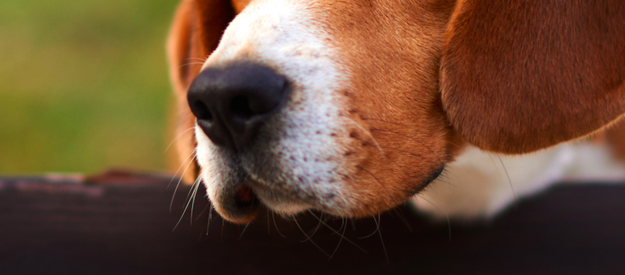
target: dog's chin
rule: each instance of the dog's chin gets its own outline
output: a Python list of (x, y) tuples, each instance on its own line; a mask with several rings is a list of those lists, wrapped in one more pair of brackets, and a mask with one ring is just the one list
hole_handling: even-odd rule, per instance
[(227, 220), (234, 223), (248, 223), (255, 219), (260, 210), (264, 207), (282, 216), (291, 216), (312, 208), (310, 204), (298, 199), (285, 194), (267, 189), (260, 183), (248, 178), (243, 184), (239, 184), (231, 190), (223, 190), (218, 194), (208, 195), (215, 199), (210, 199), (218, 213)]
[[(270, 171), (282, 170), (265, 163), (263, 172), (255, 173), (244, 164), (239, 161), (225, 161), (221, 160), (221, 166), (217, 165), (220, 169), (214, 173), (203, 173), (202, 178), (207, 188), (208, 195), (215, 209), (224, 219), (234, 223), (245, 224), (253, 221), (263, 208), (285, 217), (292, 216), (310, 210), (320, 211), (330, 215), (344, 217), (361, 217), (388, 210), (388, 205), (380, 204), (369, 209), (362, 207), (363, 203), (358, 200), (358, 190), (345, 189), (346, 182), (338, 183), (320, 182), (310, 185), (307, 179), (291, 180), (286, 175), (278, 176)], [(439, 176), (444, 166), (440, 169), (436, 169), (418, 189), (417, 193)]]
[(270, 210), (278, 214), (285, 216), (289, 216), (294, 215), (312, 208), (310, 204), (294, 198), (266, 190), (266, 189), (261, 188), (253, 188), (255, 194), (262, 204)]

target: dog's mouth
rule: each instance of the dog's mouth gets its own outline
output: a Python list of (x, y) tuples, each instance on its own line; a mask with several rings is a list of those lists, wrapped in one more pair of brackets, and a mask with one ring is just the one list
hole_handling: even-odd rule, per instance
[(256, 193), (250, 185), (250, 181), (245, 181), (244, 183), (230, 190), (231, 191), (224, 190), (224, 192), (218, 196), (220, 199), (212, 202), (217, 210), (222, 216), (231, 221), (237, 223), (249, 223), (254, 219), (262, 206), (259, 198)]
[[(281, 184), (271, 183), (262, 183), (253, 179), (249, 175), (244, 183), (234, 189), (230, 198), (225, 198), (216, 204), (222, 204), (218, 208), (219, 212), (229, 220), (238, 223), (246, 223), (252, 221), (259, 212), (261, 208), (265, 207), (276, 213), (286, 215), (299, 213), (307, 209), (314, 208), (314, 203), (309, 200), (316, 196), (309, 196), (309, 199), (305, 199), (296, 195), (297, 191), (289, 191), (274, 187)], [(229, 192), (225, 192), (224, 196), (228, 196)]]
[(236, 208), (239, 209), (239, 212), (253, 212), (259, 203), (258, 199), (256, 195), (250, 187), (244, 184), (235, 190), (234, 200)]
[[(240, 166), (226, 168), (226, 170), (235, 171), (236, 177), (225, 178), (215, 181), (205, 177), (210, 198), (215, 208), (219, 214), (228, 220), (235, 223), (249, 223), (255, 218), (263, 207), (279, 215), (293, 215), (309, 209), (314, 209), (330, 213), (335, 210), (345, 209), (346, 205), (339, 203), (341, 199), (337, 192), (342, 186), (336, 185), (331, 188), (321, 188), (316, 184), (308, 184), (306, 179), (293, 180), (279, 177), (270, 179), (262, 173), (256, 174)], [(272, 170), (265, 166), (264, 171)]]
[[(296, 187), (292, 188), (284, 188), (284, 183), (266, 182), (260, 179), (256, 180), (249, 173), (241, 183), (232, 188), (225, 187), (214, 198), (213, 203), (219, 213), (226, 219), (235, 223), (245, 224), (253, 221), (263, 207), (280, 215), (293, 215), (310, 209), (314, 210), (321, 211), (327, 214), (341, 216), (349, 216), (354, 207), (358, 207), (358, 201), (347, 202), (345, 194), (335, 191), (331, 191), (323, 194), (315, 192), (305, 191), (305, 189)], [(444, 166), (435, 170), (412, 194), (418, 193), (424, 189), (427, 185), (436, 180), (443, 170)]]

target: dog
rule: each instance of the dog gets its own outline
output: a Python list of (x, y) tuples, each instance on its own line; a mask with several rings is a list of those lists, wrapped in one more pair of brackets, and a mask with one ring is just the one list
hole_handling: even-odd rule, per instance
[(619, 121), (625, 111), (625, 2), (618, 0), (587, 1), (518, 0), (183, 0), (177, 10), (167, 45), (172, 82), (178, 99), (177, 143), (186, 182), (203, 182), (215, 210), (227, 220), (236, 223), (250, 223), (262, 205), (280, 214), (289, 215), (312, 209), (340, 217), (364, 217), (379, 213), (411, 200), (417, 208), (436, 217), (448, 216), (469, 219), (495, 216), (515, 199), (535, 193), (562, 179), (623, 180), (625, 176), (620, 160), (625, 154), (625, 129)]

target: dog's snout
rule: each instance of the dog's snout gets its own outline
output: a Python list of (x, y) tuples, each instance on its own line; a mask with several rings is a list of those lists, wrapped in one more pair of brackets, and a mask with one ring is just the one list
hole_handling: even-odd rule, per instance
[(245, 63), (243, 64), (235, 64), (221, 68), (207, 68), (195, 78), (188, 92), (187, 99), (192, 112), (197, 118), (198, 125), (216, 145), (234, 150), (240, 150), (253, 141), (259, 127), (274, 113), (279, 109), (286, 95), (287, 81), (285, 77), (277, 74), (270, 68), (257, 64)]

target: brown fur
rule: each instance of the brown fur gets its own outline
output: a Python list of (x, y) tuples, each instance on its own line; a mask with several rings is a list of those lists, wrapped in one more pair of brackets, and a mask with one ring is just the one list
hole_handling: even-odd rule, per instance
[(534, 0), (527, 1), (466, 0), (458, 3), (447, 32), (441, 67), (441, 86), (443, 101), (449, 120), (467, 141), (485, 150), (514, 154), (530, 152), (583, 136), (598, 130), (618, 118), (625, 110), (625, 4), (620, 0), (588, 1)]
[(234, 6), (235, 11), (237, 14), (241, 12), (252, 0), (233, 0), (232, 2), (233, 8)]
[[(194, 182), (199, 172), (199, 168), (192, 156), (196, 145), (194, 131), (190, 130), (195, 124), (195, 119), (188, 106), (186, 95), (188, 87), (200, 71), (202, 64), (211, 52), (217, 47), (222, 34), (228, 23), (235, 17), (235, 9), (228, 1), (220, 0), (184, 0), (178, 7), (169, 36), (167, 47), (172, 81), (176, 95), (178, 99), (177, 125), (175, 129), (176, 143), (181, 168), (179, 171), (186, 183)], [(242, 5), (237, 6), (242, 9)]]
[[(351, 75), (348, 91), (341, 91), (347, 102), (344, 115), (365, 128), (368, 133), (355, 126), (351, 130), (351, 141), (347, 146), (347, 169), (354, 179), (347, 179), (351, 194), (360, 204), (350, 211), (352, 216), (370, 215), (391, 208), (423, 188), (435, 171), (451, 160), (467, 141), (483, 149), (507, 153), (526, 153), (590, 134), (615, 121), (625, 110), (625, 5), (619, 0), (606, 0), (592, 5), (585, 1), (529, 0), (420, 0), (371, 0), (353, 1), (319, 0), (313, 11), (319, 13), (318, 24), (334, 38), (329, 42), (341, 52), (340, 63)], [(201, 64), (184, 65), (202, 60), (214, 50), (228, 22), (251, 1), (185, 0), (178, 10), (169, 41), (169, 55), (174, 86), (180, 99), (179, 133), (193, 126), (194, 120), (186, 104), (186, 89), (200, 69)], [(195, 147), (193, 132), (189, 131), (177, 140), (183, 160)]]
[[(351, 73), (350, 89), (345, 92), (348, 99), (349, 117), (368, 130), (374, 141), (355, 126), (352, 130), (353, 140), (349, 150), (350, 154), (347, 170), (355, 174), (350, 186), (352, 196), (358, 197), (359, 207), (352, 210), (352, 216), (366, 216), (388, 209), (398, 204), (421, 189), (432, 172), (452, 160), (451, 153), (455, 146), (453, 131), (447, 124), (438, 93), (438, 57), (442, 48), (444, 30), (453, 7), (453, 1), (342, 1), (326, 0), (319, 5), (325, 8), (321, 12), (329, 15), (327, 27), (342, 55), (341, 60)], [(400, 33), (396, 37), (388, 33)]]
[(625, 162), (625, 121), (620, 121), (620, 122), (611, 127), (605, 132), (606, 140), (610, 146), (612, 150), (614, 156), (620, 161)]

